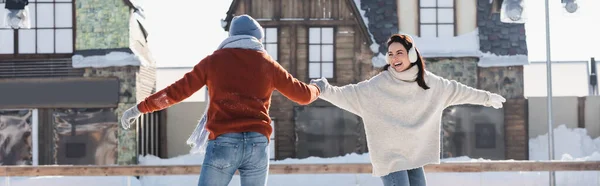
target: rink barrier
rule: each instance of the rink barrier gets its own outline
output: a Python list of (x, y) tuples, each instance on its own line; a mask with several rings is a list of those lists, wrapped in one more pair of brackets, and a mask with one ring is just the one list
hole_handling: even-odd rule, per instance
[[(0, 176), (103, 176), (145, 176), (168, 175), (196, 175), (200, 173), (201, 165), (160, 165), (156, 166), (140, 165), (88, 166), (50, 165), (45, 166), (0, 166)], [(525, 171), (529, 172), (554, 171), (600, 171), (600, 161), (490, 161), (488, 162), (450, 162), (425, 166), (425, 172), (452, 172), (457, 173), (480, 172), (506, 172)], [(345, 174), (359, 173), (370, 174), (372, 170), (371, 164), (270, 164), (270, 174), (336, 174), (340, 173)]]

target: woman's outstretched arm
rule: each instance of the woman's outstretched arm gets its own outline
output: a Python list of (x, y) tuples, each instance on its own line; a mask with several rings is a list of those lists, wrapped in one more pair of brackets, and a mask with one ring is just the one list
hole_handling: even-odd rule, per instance
[(329, 84), (326, 78), (322, 78), (320, 79), (311, 80), (311, 84), (317, 85), (320, 89), (321, 93), (319, 97), (326, 101), (330, 102), (338, 107), (360, 116), (362, 111), (362, 108), (359, 100), (364, 99), (368, 96), (366, 92), (369, 80), (362, 81), (357, 84), (349, 84), (341, 87), (335, 86)]

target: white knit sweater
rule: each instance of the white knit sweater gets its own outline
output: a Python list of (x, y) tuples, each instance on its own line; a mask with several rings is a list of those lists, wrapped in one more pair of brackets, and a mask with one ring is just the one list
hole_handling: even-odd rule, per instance
[(325, 84), (321, 89), (320, 99), (321, 98), (343, 109), (362, 117), (364, 123), (371, 162), (373, 166), (373, 176), (381, 177), (393, 172), (417, 168), (429, 164), (440, 162), (440, 132), (442, 112), (448, 106), (461, 104), (490, 105), (486, 103), (490, 95), (487, 91), (477, 90), (452, 80), (451, 81), (427, 72), (425, 76), (425, 80), (430, 89), (426, 90), (418, 86), (415, 80), (418, 70), (416, 66), (403, 72), (398, 73), (392, 68), (379, 74), (372, 78), (356, 84), (351, 84), (340, 87)]

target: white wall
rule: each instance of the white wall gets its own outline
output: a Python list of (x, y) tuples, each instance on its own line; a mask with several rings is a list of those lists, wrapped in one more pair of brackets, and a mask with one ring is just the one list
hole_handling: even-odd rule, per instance
[[(589, 95), (589, 81), (587, 61), (582, 61), (580, 62), (553, 62), (551, 66), (552, 70), (552, 97), (563, 96), (585, 96)], [(533, 62), (530, 64), (524, 66), (524, 93), (525, 97), (543, 97), (547, 96), (547, 90), (546, 63)], [(600, 65), (596, 68), (600, 71)]]
[[(165, 88), (180, 79), (188, 72), (192, 70), (192, 67), (158, 67), (156, 73), (156, 84), (157, 92)], [(206, 85), (198, 91), (187, 99), (183, 100), (183, 102), (206, 102), (207, 95), (206, 92)]]
[(169, 158), (178, 156), (188, 154), (190, 149), (190, 146), (186, 144), (187, 140), (197, 126), (198, 122), (201, 117), (207, 106), (205, 102), (191, 102), (183, 102), (172, 106), (167, 109), (167, 122), (166, 126), (167, 130), (167, 137), (166, 141), (167, 147), (167, 155)]
[[(560, 125), (565, 125), (569, 128), (577, 128), (578, 124), (578, 104), (577, 97), (553, 97), (553, 102), (552, 106), (553, 110), (552, 116), (553, 126), (556, 127)], [(528, 115), (529, 123), (528, 121), (529, 131), (529, 138), (534, 138), (540, 135), (548, 133), (547, 106), (547, 97), (529, 97), (528, 100)]]

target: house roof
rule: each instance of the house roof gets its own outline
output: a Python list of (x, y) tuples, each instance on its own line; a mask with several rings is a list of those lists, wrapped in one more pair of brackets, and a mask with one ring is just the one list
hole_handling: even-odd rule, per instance
[[(358, 15), (355, 18), (359, 25), (360, 31), (367, 40), (367, 45), (372, 45), (374, 41), (373, 40), (370, 33), (367, 25), (363, 19), (362, 17), (357, 17), (361, 15), (362, 15), (359, 9), (360, 4), (360, 0), (345, 0), (354, 15)], [(232, 0), (232, 2), (226, 14), (227, 14), (226, 18), (222, 21), (224, 21), (223, 28), (225, 31), (229, 31), (229, 26), (233, 17), (235, 12), (240, 4), (240, 0)]]

